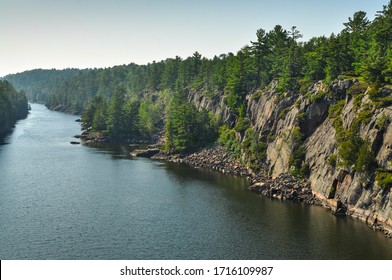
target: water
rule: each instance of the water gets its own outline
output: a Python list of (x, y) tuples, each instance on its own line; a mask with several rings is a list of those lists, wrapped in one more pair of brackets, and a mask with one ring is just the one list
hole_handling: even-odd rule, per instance
[(336, 218), (323, 208), (282, 202), (259, 197), (245, 190), (249, 183), (244, 179), (226, 176), (211, 171), (190, 168), (186, 166), (143, 159), (129, 159), (130, 146), (122, 145), (71, 145), (73, 135), (80, 133), (79, 124), (75, 122), (76, 117), (47, 110), (43, 105), (32, 104), (32, 112), (26, 120), (19, 121), (14, 131), (0, 147), (0, 259), (392, 259), (392, 240), (372, 231), (362, 222), (349, 218)]

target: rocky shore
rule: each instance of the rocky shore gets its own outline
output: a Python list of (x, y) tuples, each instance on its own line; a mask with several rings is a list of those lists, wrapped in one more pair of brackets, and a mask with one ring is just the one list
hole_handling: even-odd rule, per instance
[(282, 200), (288, 200), (300, 202), (307, 204), (313, 205), (317, 205), (322, 206), (323, 204), (321, 200), (314, 196), (311, 189), (309, 182), (305, 180), (299, 180), (293, 176), (289, 174), (282, 174), (275, 178), (266, 178), (262, 181), (253, 180), (253, 184), (248, 188), (249, 190), (257, 193), (267, 197), (274, 198)]
[(76, 135), (73, 137), (79, 139), (83, 142), (81, 143), (105, 143), (109, 142), (107, 138), (100, 133), (84, 132), (80, 135)]
[(197, 152), (190, 154), (172, 154), (165, 152), (161, 152), (153, 156), (152, 159), (165, 160), (165, 161), (183, 163), (187, 164), (194, 167), (199, 167), (206, 168), (218, 171), (227, 174), (239, 176), (245, 176), (249, 177), (251, 174), (248, 169), (237, 160), (232, 157), (222, 146), (216, 145), (216, 146), (205, 148)]

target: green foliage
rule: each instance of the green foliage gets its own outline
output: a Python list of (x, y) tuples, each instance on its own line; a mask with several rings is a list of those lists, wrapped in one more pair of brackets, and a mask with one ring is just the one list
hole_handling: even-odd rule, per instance
[(354, 33), (360, 33), (364, 32), (369, 25), (370, 23), (366, 16), (366, 13), (362, 11), (359, 11), (354, 14), (353, 18), (350, 17), (348, 23), (344, 23), (344, 24), (346, 27), (347, 31)]
[[(116, 89), (116, 91), (108, 102), (102, 96), (97, 96), (93, 98), (84, 111), (81, 119), (82, 129), (91, 132), (95, 132), (102, 133), (112, 141), (117, 142), (127, 142), (141, 138), (140, 137), (140, 128), (141, 130), (140, 116), (145, 116), (139, 112), (143, 111), (139, 101), (134, 99), (127, 100), (127, 93), (124, 87), (120, 86)], [(144, 135), (145, 139), (148, 136)]]
[(291, 107), (287, 107), (285, 108), (281, 111), (279, 112), (278, 119), (284, 119), (287, 114), (291, 109)]
[(372, 116), (374, 113), (375, 109), (371, 103), (368, 103), (363, 106), (362, 107), (358, 114), (357, 118), (356, 118), (355, 122), (361, 124), (366, 124), (370, 121)]
[(300, 125), (303, 124), (307, 117), (307, 116), (306, 112), (302, 112), (303, 113), (299, 113), (297, 116), (297, 120)]
[(326, 74), (327, 60), (326, 62), (327, 55), (327, 51), (328, 39), (325, 37), (317, 37), (309, 40), (304, 46), (305, 52), (304, 57), (305, 55), (305, 59), (304, 76), (305, 80), (309, 82), (312, 81), (317, 81), (322, 80), (326, 78)]
[(109, 136), (112, 138), (116, 138), (120, 139), (125, 138), (127, 122), (126, 124), (125, 107), (124, 109), (126, 91), (125, 87), (119, 85), (115, 91), (110, 101), (108, 109), (108, 116), (107, 125)]
[[(160, 92), (168, 89), (174, 91), (190, 89), (213, 93), (225, 91), (226, 102), (234, 115), (239, 116), (241, 108), (246, 107), (245, 96), (249, 93), (266, 86), (274, 79), (280, 80), (277, 91), (298, 90), (300, 86), (302, 91), (306, 88), (305, 84), (324, 79), (330, 81), (343, 74), (362, 75), (367, 82), (380, 86), (384, 83), (392, 81), (392, 51), (390, 47), (392, 35), (391, 5), (387, 5), (371, 23), (363, 11), (357, 12), (344, 23), (346, 28), (339, 34), (328, 37), (315, 37), (304, 43), (297, 42), (302, 36), (294, 25), (289, 31), (277, 24), (270, 32), (261, 28), (256, 31), (256, 39), (235, 54), (231, 53), (216, 56), (212, 59), (205, 58), (198, 52), (184, 59), (177, 56), (159, 62), (155, 61), (146, 65), (129, 64), (103, 69), (88, 69), (84, 70), (68, 69), (60, 71), (54, 70), (34, 70), (5, 77), (13, 82), (18, 90), (23, 89), (31, 100), (45, 101), (50, 109), (62, 104), (69, 112), (81, 113), (93, 98), (98, 95), (110, 100), (119, 84), (123, 84), (130, 96), (139, 97), (149, 91)], [(379, 105), (384, 106), (392, 103), (392, 99), (384, 96)], [(362, 83), (352, 87), (351, 91), (361, 90)], [(314, 97), (315, 101), (322, 97), (321, 93)], [(356, 91), (349, 94), (357, 95)], [(259, 99), (258, 93), (254, 98)], [(297, 81), (303, 81), (301, 85)]]
[(298, 176), (304, 176), (306, 171), (306, 167), (304, 162), (306, 154), (306, 150), (304, 146), (301, 146), (296, 149), (293, 150), (291, 155), (289, 159), (289, 163), (290, 169), (292, 174)]
[(9, 82), (0, 80), (0, 136), (1, 136), (10, 130), (18, 119), (21, 119), (26, 117), (28, 113), (28, 105), (26, 95), (22, 92), (17, 92), (13, 86)]
[(49, 96), (54, 93), (57, 89), (64, 81), (76, 76), (82, 71), (78, 69), (50, 70), (37, 69), (35, 70), (26, 71), (21, 73), (8, 75), (3, 78), (11, 83), (12, 83), (16, 90), (19, 91), (23, 90), (27, 98), (33, 102), (43, 102), (45, 103), (49, 101)]
[(359, 95), (355, 95), (354, 98), (354, 107), (357, 111), (361, 106), (363, 97), (366, 95), (364, 94), (357, 94)]
[(369, 141), (362, 141), (362, 143), (358, 151), (357, 158), (355, 164), (355, 170), (361, 172), (370, 172), (376, 167), (376, 163), (374, 154), (371, 150), (370, 146)]
[(367, 84), (363, 83), (357, 83), (350, 87), (347, 92), (348, 94), (354, 96), (361, 95), (365, 93), (368, 87)]
[[(232, 115), (238, 119), (234, 129), (227, 129), (220, 137), (228, 137), (225, 142), (235, 154), (241, 150), (235, 135), (243, 135), (250, 126), (247, 116), (247, 103), (246, 96), (253, 93), (252, 100), (259, 100), (264, 88), (274, 80), (279, 81), (273, 97), (276, 103), (283, 99), (285, 91), (299, 91), (305, 95), (308, 88), (314, 81), (323, 80), (329, 82), (341, 75), (357, 76), (361, 82), (351, 87), (347, 94), (354, 96), (354, 103), (357, 109), (361, 107), (362, 99), (368, 84), (375, 88), (368, 92), (373, 103), (360, 111), (354, 126), (362, 124), (368, 121), (373, 110), (392, 105), (392, 98), (389, 91), (382, 91), (383, 84), (392, 82), (392, 4), (388, 3), (373, 21), (369, 21), (365, 13), (361, 11), (357, 12), (344, 23), (345, 29), (335, 35), (311, 38), (308, 42), (298, 42), (302, 36), (294, 25), (289, 31), (277, 24), (270, 32), (261, 28), (256, 31), (256, 39), (245, 46), (235, 54), (229, 53), (207, 59), (197, 52), (186, 58), (177, 57), (142, 65), (131, 64), (102, 69), (88, 69), (84, 70), (68, 69), (62, 71), (52, 70), (35, 70), (9, 76), (5, 78), (13, 81), (18, 90), (23, 89), (32, 101), (45, 101), (49, 108), (54, 108), (59, 105), (72, 113), (83, 113), (83, 128), (106, 133), (112, 139), (122, 140), (141, 137), (149, 138), (158, 132), (161, 123), (166, 119), (165, 127), (169, 150), (186, 151), (213, 140), (217, 124), (207, 112), (196, 110), (193, 105), (188, 105), (189, 92), (198, 91), (215, 103), (215, 95), (223, 95)], [(363, 144), (349, 131), (344, 129), (341, 114), (344, 104), (344, 99), (329, 108), (329, 116), (333, 121), (341, 153), (336, 161), (353, 165), (357, 161)], [(291, 163), (296, 172), (305, 172), (306, 167), (300, 164), (304, 154), (301, 148), (303, 141), (300, 130), (294, 129), (291, 135), (294, 142), (298, 141)], [(320, 100), (329, 92), (320, 92), (308, 98), (313, 102)], [(290, 109), (286, 108), (279, 113), (279, 118), (283, 118)], [(306, 116), (298, 116), (299, 124), (304, 120)], [(7, 123), (10, 118), (0, 111)], [(252, 138), (252, 142), (258, 143), (257, 136)], [(358, 140), (356, 144), (348, 144), (352, 140)], [(258, 147), (254, 146), (251, 150), (256, 151)], [(246, 149), (253, 146), (247, 144)]]
[(388, 87), (382, 88), (372, 87), (368, 92), (370, 98), (375, 106), (376, 109), (384, 108), (392, 105), (392, 101), (391, 90), (387, 88)]
[(236, 137), (236, 133), (234, 129), (231, 129), (225, 124), (221, 126), (219, 130), (219, 134), (218, 143), (222, 144), (230, 153), (237, 157), (240, 157), (241, 151), (241, 144), (237, 138)]
[(387, 126), (391, 123), (391, 116), (387, 115), (383, 112), (382, 114), (377, 120), (376, 124), (379, 129), (384, 130), (388, 127)]
[(105, 100), (100, 96), (95, 96), (84, 111), (82, 115), (81, 121), (81, 125), (83, 130), (87, 130), (92, 129), (97, 132), (100, 131), (106, 131), (107, 105)]
[(180, 153), (193, 151), (198, 148), (214, 142), (217, 137), (218, 120), (211, 115), (204, 109), (198, 111), (196, 107), (183, 99), (180, 92), (174, 94), (167, 110), (165, 130), (166, 138), (166, 149), (172, 152), (178, 152)]
[(242, 117), (238, 118), (237, 122), (234, 128), (235, 131), (238, 132), (242, 133), (243, 132), (249, 128), (251, 124), (249, 118), (245, 117)]
[(163, 118), (162, 113), (164, 110), (164, 106), (163, 102), (158, 101), (154, 102), (150, 99), (145, 99), (141, 101), (139, 111), (140, 125), (140, 129), (146, 138), (151, 138), (158, 130), (158, 126), (159, 121)]
[(357, 61), (354, 65), (356, 66), (356, 71), (362, 75), (366, 80), (368, 82), (372, 84), (379, 85), (390, 81), (392, 76), (390, 69), (391, 51), (390, 47), (392, 42), (392, 15), (391, 17), (392, 9), (392, 4), (390, 1), (389, 4), (383, 7), (383, 9), (362, 33), (366, 40), (367, 44), (364, 45), (362, 49), (363, 54), (361, 57), (362, 59)]
[(304, 136), (299, 126), (295, 126), (291, 132), (291, 140), (293, 144), (294, 145), (298, 145), (298, 143), (302, 143), (303, 139), (304, 141)]
[(328, 159), (328, 163), (331, 167), (335, 168), (337, 163), (337, 156), (336, 154), (332, 154)]
[(362, 172), (370, 172), (376, 167), (375, 156), (371, 150), (369, 142), (362, 139), (359, 134), (359, 129), (361, 124), (366, 124), (373, 113), (373, 111), (366, 107), (361, 110), (349, 129), (344, 129), (343, 127), (341, 114), (344, 103), (342, 101), (330, 107), (329, 114), (332, 119), (336, 134), (338, 149), (338, 153), (330, 156), (328, 162), (332, 167), (341, 166), (345, 168), (351, 168), (355, 171)]
[(382, 169), (377, 169), (376, 171), (376, 175), (375, 179), (380, 187), (384, 189), (385, 190), (390, 190), (392, 187), (392, 173), (390, 170)]
[(133, 100), (131, 99), (126, 102), (123, 106), (124, 114), (124, 137), (130, 139), (131, 140), (139, 138), (140, 134), (140, 102), (137, 100)]
[(102, 104), (96, 108), (96, 110), (93, 117), (92, 126), (93, 131), (106, 133), (107, 131), (107, 125), (106, 121), (107, 117), (107, 107), (106, 103), (102, 102)]
[(256, 170), (261, 170), (263, 164), (267, 158), (267, 152), (266, 154), (267, 147), (266, 143), (260, 141), (258, 136), (252, 127), (247, 129), (245, 134), (245, 138), (242, 143), (241, 148), (245, 156), (245, 162), (251, 169)]
[(327, 94), (323, 91), (320, 91), (315, 94), (310, 96), (310, 101), (312, 102), (316, 102), (322, 99)]
[(341, 115), (343, 108), (345, 104), (345, 101), (343, 100), (340, 101), (334, 104), (329, 107), (328, 114), (329, 118), (333, 119)]
[(289, 163), (290, 169), (292, 174), (299, 177), (306, 176), (308, 172), (308, 167), (305, 162), (306, 150), (303, 142), (304, 140), (304, 135), (301, 131), (300, 127), (296, 125), (291, 132), (290, 139), (292, 148), (292, 152), (289, 159)]

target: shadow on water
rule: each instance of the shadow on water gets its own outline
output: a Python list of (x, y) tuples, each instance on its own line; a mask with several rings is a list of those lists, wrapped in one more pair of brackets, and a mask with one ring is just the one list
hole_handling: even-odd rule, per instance
[[(0, 146), (3, 145), (11, 144), (10, 143), (10, 138), (11, 138), (13, 133), (15, 129), (15, 126), (14, 126), (10, 129), (11, 130), (1, 135), (0, 133)], [(19, 119), (18, 123), (20, 121)]]
[[(325, 208), (300, 204), (295, 202), (274, 200), (256, 195), (247, 191), (250, 182), (245, 178), (227, 175), (206, 168), (196, 168), (183, 164), (137, 158), (131, 161), (136, 165), (130, 165), (130, 170), (141, 165), (145, 173), (148, 168), (148, 178), (160, 177), (153, 182), (163, 189), (149, 185), (147, 188), (159, 192), (159, 199), (150, 205), (150, 209), (161, 205), (166, 211), (159, 210), (160, 214), (158, 221), (165, 223), (173, 223), (174, 227), (182, 228), (180, 232), (174, 233), (166, 228), (167, 234), (185, 234), (194, 240), (181, 241), (165, 240), (171, 246), (182, 244), (183, 249), (172, 252), (171, 258), (200, 258), (204, 255), (214, 259), (237, 258), (250, 259), (392, 259), (391, 243), (380, 233), (373, 233), (364, 223), (349, 217), (335, 217)], [(94, 153), (110, 155), (111, 159), (132, 159), (129, 154), (135, 148), (128, 145), (108, 144), (88, 144)], [(160, 233), (162, 229), (149, 226), (150, 236)], [(170, 203), (166, 205), (164, 201), (176, 201)], [(188, 254), (180, 250), (189, 250)], [(197, 223), (201, 227), (194, 227)], [(139, 178), (142, 173), (137, 173)]]
[(240, 177), (232, 175), (227, 175), (217, 171), (206, 168), (196, 168), (185, 164), (179, 163), (163, 162), (165, 171), (167, 171), (178, 180), (179, 183), (191, 182), (195, 180), (216, 184), (220, 186), (224, 186), (237, 189), (243, 191), (250, 185), (249, 181), (244, 177)]
[(112, 159), (119, 160), (128, 159), (132, 160), (133, 159), (130, 155), (130, 154), (133, 150), (146, 147), (146, 145), (138, 145), (132, 146), (128, 144), (105, 143), (86, 143), (82, 145), (90, 148), (96, 153), (101, 154), (110, 155)]

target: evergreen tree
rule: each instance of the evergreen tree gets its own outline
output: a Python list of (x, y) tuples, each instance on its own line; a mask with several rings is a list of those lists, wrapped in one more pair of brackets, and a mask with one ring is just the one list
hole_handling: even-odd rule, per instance
[(270, 74), (271, 66), (269, 58), (271, 52), (270, 47), (268, 43), (268, 35), (264, 29), (258, 29), (256, 33), (257, 39), (255, 42), (251, 41), (252, 47), (251, 45), (251, 50), (254, 57), (256, 73), (256, 86), (266, 86), (270, 81)]
[(361, 11), (354, 13), (354, 14), (353, 18), (349, 17), (349, 22), (343, 24), (346, 26), (346, 30), (349, 32), (362, 34), (366, 29), (369, 26), (370, 22), (367, 17), (366, 13), (362, 11)]
[(118, 86), (115, 92), (110, 101), (108, 109), (108, 119), (107, 124), (109, 136), (114, 139), (120, 139), (124, 137), (126, 133), (126, 120), (124, 107), (125, 101), (126, 90), (124, 86)]
[(23, 92), (17, 92), (10, 82), (6, 81), (0, 81), (0, 136), (2, 136), (11, 129), (17, 120), (21, 119), (26, 117), (28, 113), (28, 104), (26, 96)]

